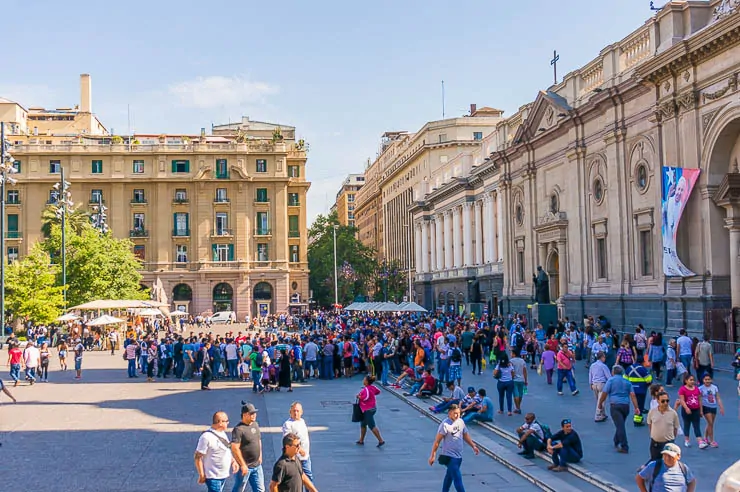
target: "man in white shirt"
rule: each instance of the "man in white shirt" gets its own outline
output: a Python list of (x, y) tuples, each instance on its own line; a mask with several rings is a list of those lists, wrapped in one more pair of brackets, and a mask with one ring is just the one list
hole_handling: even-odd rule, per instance
[(40, 352), (33, 341), (29, 341), (27, 346), (23, 353), (24, 361), (26, 369), (25, 370), (26, 379), (33, 385), (36, 380), (36, 372), (39, 365), (40, 357)]
[(228, 371), (228, 375), (232, 380), (236, 380), (238, 377), (238, 349), (233, 339), (229, 339), (227, 344), (224, 349)]
[(208, 491), (222, 491), (227, 478), (238, 470), (237, 462), (233, 458), (229, 436), (225, 433), (229, 422), (227, 414), (220, 410), (213, 415), (212, 426), (200, 435), (194, 456), (195, 467), (198, 474), (198, 484), (205, 484)]
[(693, 343), (690, 337), (688, 337), (685, 329), (681, 329), (679, 333), (680, 335), (677, 340), (678, 352), (678, 356), (679, 360), (685, 367), (689, 374), (691, 374), (692, 360), (693, 351), (692, 350), (692, 345)]
[(517, 454), (519, 454), (526, 458), (531, 459), (535, 457), (534, 452), (544, 450), (545, 446), (545, 438), (543, 429), (537, 421), (534, 413), (529, 413), (525, 415), (525, 423), (516, 430), (519, 437), (518, 447), (523, 450)]
[(591, 349), (592, 358), (593, 358), (595, 362), (597, 354), (602, 351), (605, 355), (609, 353), (609, 346), (605, 343), (603, 334), (598, 336), (596, 341), (592, 344)]
[(594, 420), (596, 422), (602, 422), (608, 420), (604, 408), (599, 408), (598, 402), (605, 384), (611, 376), (611, 373), (607, 365), (605, 364), (606, 356), (604, 352), (600, 351), (596, 354), (596, 360), (589, 368), (589, 385), (593, 392), (597, 402), (597, 405)]
[(312, 465), (310, 455), (310, 442), (306, 421), (302, 418), (303, 412), (302, 404), (298, 402), (292, 402), (290, 409), (290, 418), (283, 423), (282, 430), (283, 437), (289, 434), (294, 434), (300, 438), (300, 446), (298, 450), (298, 455), (304, 474), (313, 482), (314, 478), (312, 472)]
[(116, 330), (112, 329), (109, 334), (109, 342), (111, 350), (111, 355), (115, 355), (115, 349), (118, 343), (118, 334)]

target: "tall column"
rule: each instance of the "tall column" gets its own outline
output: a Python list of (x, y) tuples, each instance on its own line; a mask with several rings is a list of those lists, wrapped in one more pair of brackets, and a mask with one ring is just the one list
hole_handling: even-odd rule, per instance
[(453, 227), (453, 231), (452, 235), (453, 241), (453, 262), (455, 268), (460, 268), (463, 264), (462, 244), (461, 237), (461, 208), (456, 206), (452, 211), (453, 217), (452, 221)]
[(729, 218), (725, 220), (726, 227), (729, 231), (730, 247), (730, 265), (731, 299), (732, 307), (736, 308), (740, 307), (740, 224), (740, 219), (733, 219)]
[(442, 213), (435, 216), (435, 225), (436, 245), (435, 249), (436, 259), (436, 270), (440, 271), (444, 269), (444, 260), (443, 237), (444, 226), (443, 217)]
[(423, 250), (422, 241), (422, 223), (414, 224), (415, 230), (414, 238), (415, 264), (415, 270), (417, 274), (425, 272), (422, 268), (422, 255), (424, 254)]
[(475, 257), (474, 264), (479, 265), (484, 264), (483, 257), (483, 239), (482, 222), (483, 224), (482, 215), (482, 204), (480, 201), (476, 201), (474, 205), (475, 225)]
[(421, 272), (425, 273), (429, 272), (429, 246), (428, 242), (429, 226), (429, 221), (423, 220), (421, 223), (421, 228), (420, 232), (421, 240), (421, 255), (420, 259), (417, 259), (417, 265), (421, 263)]
[(538, 245), (538, 265), (534, 266), (542, 266), (543, 270), (547, 271), (546, 261), (547, 259), (547, 244), (543, 243)]
[(484, 211), (484, 226), (485, 262), (490, 263), (496, 260), (494, 257), (495, 225), (494, 221), (493, 204), (493, 200), (490, 194), (486, 194), (484, 201), (485, 210)]
[(502, 202), (502, 193), (497, 192), (496, 223), (497, 232), (498, 236), (498, 241), (497, 256), (496, 260), (503, 259), (504, 255), (504, 243), (503, 222), (504, 218)]
[(469, 202), (465, 202), (463, 205), (463, 215), (462, 219), (463, 235), (463, 266), (469, 266), (473, 264), (473, 245), (472, 238), (473, 216), (473, 203)]
[(444, 269), (450, 269), (453, 265), (453, 258), (452, 231), (452, 222), (451, 211), (444, 211), (443, 218), (444, 242)]
[(561, 298), (567, 294), (568, 279), (567, 274), (568, 259), (567, 244), (565, 240), (559, 240), (557, 243), (558, 247), (559, 263), (559, 293)]

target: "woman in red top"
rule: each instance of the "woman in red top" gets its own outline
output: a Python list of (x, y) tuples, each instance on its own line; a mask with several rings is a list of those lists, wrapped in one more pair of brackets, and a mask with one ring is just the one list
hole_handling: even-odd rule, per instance
[(690, 432), (692, 426), (699, 445), (701, 445), (703, 441), (701, 430), (701, 420), (703, 416), (700, 391), (696, 384), (696, 380), (690, 373), (686, 373), (684, 380), (684, 384), (679, 390), (679, 403), (681, 407), (681, 415), (683, 423), (684, 438), (686, 447), (690, 447)]
[(570, 389), (573, 396), (577, 395), (579, 391), (576, 387), (575, 381), (572, 370), (573, 366), (574, 357), (572, 352), (568, 350), (566, 342), (562, 340), (560, 350), (556, 355), (557, 367), (557, 379), (556, 383), (558, 395), (563, 395), (563, 379), (567, 380)]
[(361, 430), (360, 439), (355, 443), (363, 446), (368, 427), (378, 440), (377, 448), (382, 447), (385, 443), (375, 423), (374, 417), (377, 411), (376, 404), (376, 395), (380, 394), (380, 390), (372, 384), (377, 380), (373, 375), (367, 375), (363, 380), (363, 387), (356, 396), (359, 402), (360, 408), (363, 413), (363, 418), (361, 422)]

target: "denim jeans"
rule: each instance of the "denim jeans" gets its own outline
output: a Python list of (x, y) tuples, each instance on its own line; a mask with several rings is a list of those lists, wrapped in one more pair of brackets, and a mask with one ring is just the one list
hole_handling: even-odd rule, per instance
[(184, 369), (184, 363), (183, 359), (179, 358), (174, 360), (174, 376), (179, 379), (182, 378), (183, 373)]
[[(692, 365), (691, 364), (692, 360), (692, 356), (690, 355), (680, 355), (679, 357), (679, 361), (684, 364), (685, 367), (688, 372), (688, 374), (691, 374)], [(701, 385), (701, 381), (697, 381), (697, 385)]]
[(21, 365), (19, 364), (11, 364), (10, 369), (10, 376), (13, 381), (16, 382), (20, 379), (20, 373)]
[(563, 369), (557, 368), (557, 391), (562, 393), (563, 385), (563, 379), (564, 377), (567, 381), (571, 391), (572, 392), (576, 391), (576, 387), (575, 382), (573, 378), (572, 371), (569, 369)]
[(512, 412), (512, 401), (514, 384), (513, 381), (500, 381), (500, 379), (497, 383), (497, 388), (499, 399), (499, 408), (500, 412), (504, 412), (504, 399), (506, 399), (507, 408), (508, 412)]
[(390, 368), (389, 360), (387, 359), (382, 360), (381, 384), (386, 385), (388, 384), (388, 376)]
[(254, 392), (261, 391), (263, 388), (261, 382), (261, 371), (259, 370), (252, 370), (251, 373), (253, 384), (253, 390)]
[(238, 363), (238, 359), (227, 359), (228, 375), (230, 377), (235, 380), (238, 376), (238, 372), (237, 367)]
[(449, 492), (453, 483), (457, 492), (464, 492), (465, 490), (463, 483), (461, 470), (462, 458), (458, 458), (450, 457), (450, 462), (446, 466), (447, 470), (443, 482), (442, 492)]
[(252, 492), (265, 492), (264, 477), (263, 469), (261, 465), (248, 469), (246, 476), (242, 474), (241, 470), (237, 471), (234, 477), (235, 479), (234, 485), (231, 492), (245, 492), (247, 487), (247, 482), (250, 486)]
[(459, 404), (460, 400), (453, 399), (448, 401), (440, 403), (434, 407), (434, 412), (437, 413), (443, 412), (447, 410), (452, 404)]
[(322, 379), (330, 380), (333, 379), (334, 374), (333, 367), (333, 357), (329, 356), (325, 356), (322, 360), (322, 365), (320, 373)]
[(136, 360), (134, 359), (128, 359), (128, 377), (132, 378), (136, 377)]
[(448, 377), (449, 369), (449, 359), (441, 359), (441, 357), (438, 361), (438, 373), (440, 381), (445, 382), (449, 380), (449, 375)]
[(300, 462), (304, 473), (313, 483), (314, 477), (312, 471), (312, 464), (310, 456), (308, 459), (304, 460), (300, 460)]
[(206, 479), (205, 483), (207, 492), (223, 492), (224, 487), (225, 485), (226, 479)]
[(556, 466), (566, 466), (567, 463), (576, 463), (581, 460), (581, 456), (580, 456), (573, 450), (564, 446), (563, 448), (554, 449), (552, 457), (553, 463)]
[(146, 373), (147, 369), (148, 362), (148, 356), (146, 355), (141, 355), (140, 358), (140, 368), (142, 373)]
[(467, 414), (463, 417), (463, 421), (466, 423), (470, 423), (474, 421), (488, 422), (492, 422), (492, 419), (489, 418), (484, 415), (474, 411), (472, 412)]
[(418, 391), (419, 391), (422, 386), (423, 383), (419, 382), (418, 382), (412, 385), (409, 391), (410, 394), (414, 394)]
[(33, 382), (37, 381), (36, 380), (36, 367), (26, 367), (25, 374), (28, 379)]
[(317, 377), (318, 363), (316, 360), (306, 360), (305, 365), (306, 377)]

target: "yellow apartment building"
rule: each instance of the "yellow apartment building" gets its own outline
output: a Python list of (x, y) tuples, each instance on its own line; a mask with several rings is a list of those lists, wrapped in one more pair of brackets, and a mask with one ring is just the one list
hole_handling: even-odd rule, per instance
[(356, 197), (359, 190), (364, 186), (365, 178), (363, 174), (350, 174), (343, 183), (336, 197), (335, 206), (339, 222), (341, 225), (354, 227), (356, 223), (355, 218)]

